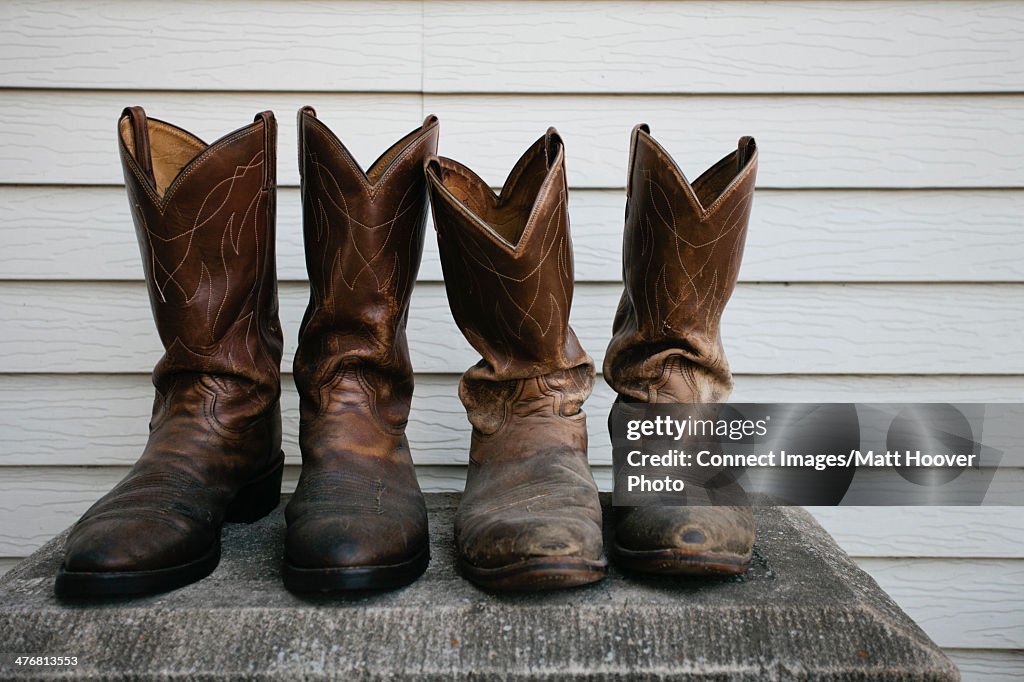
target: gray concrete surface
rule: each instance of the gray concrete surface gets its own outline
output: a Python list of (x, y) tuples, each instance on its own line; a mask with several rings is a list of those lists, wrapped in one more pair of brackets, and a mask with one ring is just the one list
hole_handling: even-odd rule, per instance
[[(192, 586), (159, 596), (103, 602), (63, 604), (54, 598), (51, 585), (62, 554), (63, 536), (57, 537), (0, 580), (0, 679), (84, 678), (110, 680), (177, 679), (358, 680), (489, 679), (598, 680), (958, 680), (957, 670), (934, 643), (835, 544), (804, 510), (792, 508), (758, 508), (758, 542), (754, 564), (743, 577), (721, 580), (642, 579), (612, 570), (604, 583), (568, 591), (516, 596), (485, 593), (459, 577), (452, 558), (452, 519), (456, 495), (429, 495), (433, 560), (426, 574), (414, 585), (392, 592), (329, 598), (304, 598), (285, 591), (278, 574), (284, 534), (283, 506), (259, 523), (226, 527), (223, 560), (214, 575)], [(23, 668), (13, 663), (13, 653), (78, 656), (76, 668)]]

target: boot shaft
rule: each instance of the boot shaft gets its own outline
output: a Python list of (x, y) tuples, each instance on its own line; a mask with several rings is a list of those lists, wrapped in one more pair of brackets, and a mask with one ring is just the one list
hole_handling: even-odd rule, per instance
[(499, 197), (483, 181), (465, 166), (446, 158), (434, 158), (428, 165), (427, 173), (449, 303), (457, 325), (482, 358), (494, 380), (527, 378), (576, 367), (589, 361), (568, 321), (573, 297), (573, 253), (569, 228), (563, 144), (556, 131), (552, 129), (529, 148), (513, 169)]
[(726, 398), (733, 382), (720, 337), (720, 317), (734, 289), (740, 267), (752, 203), (757, 166), (757, 150), (753, 138), (741, 137), (736, 151), (723, 158), (691, 184), (667, 152), (652, 138), (646, 125), (636, 126), (632, 137), (623, 246), (623, 277), (625, 288), (617, 310), (604, 368), (607, 381), (622, 395), (642, 401), (715, 402)]
[(568, 322), (573, 296), (573, 256), (568, 217), (564, 148), (560, 137), (552, 128), (519, 159), (498, 197), (473, 171), (448, 158), (430, 158), (426, 170), (449, 303), (456, 323), (469, 342), (482, 355), (482, 360), (464, 374), (459, 391), (474, 426), (483, 433), (491, 433), (516, 411), (515, 406), (534, 405), (537, 410), (567, 416), (577, 414), (593, 383), (593, 365)]
[(377, 408), (388, 422), (402, 423), (407, 416), (413, 381), (406, 332), (409, 304), (421, 259), (427, 211), (427, 195), (422, 163), (428, 154), (436, 153), (438, 130), (437, 117), (429, 116), (422, 125), (391, 146), (365, 173), (335, 134), (319, 120), (310, 106), (298, 112), (299, 154), (306, 262), (310, 285), (310, 301), (301, 326), (294, 370), (304, 409), (321, 410), (323, 388), (329, 381), (334, 402), (364, 404), (368, 392), (373, 393)]
[(272, 112), (257, 114), (253, 123), (237, 130), (209, 145), (185, 130), (159, 120), (147, 118), (141, 107), (126, 108), (119, 122), (119, 145), (129, 202), (140, 247), (152, 310), (165, 353), (154, 370), (154, 383), (164, 395), (180, 375), (209, 375), (216, 390), (250, 404), (258, 412), (277, 402), (282, 341), (278, 312), (275, 249), (276, 125)]

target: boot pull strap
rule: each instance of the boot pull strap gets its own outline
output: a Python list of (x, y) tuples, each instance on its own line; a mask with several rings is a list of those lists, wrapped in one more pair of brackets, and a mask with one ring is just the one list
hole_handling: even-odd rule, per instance
[(268, 192), (276, 187), (276, 160), (277, 132), (276, 119), (271, 111), (262, 111), (253, 119), (257, 122), (262, 121), (264, 136), (264, 160), (263, 189)]
[(639, 135), (641, 131), (649, 135), (650, 131), (649, 125), (645, 123), (641, 123), (634, 126), (631, 133), (631, 137), (629, 155), (627, 166), (626, 191), (627, 200), (630, 197), (632, 188), (632, 180)]
[(443, 182), (444, 177), (443, 174), (443, 170), (439, 159), (436, 154), (430, 153), (424, 160), (424, 170), (426, 174), (433, 173), (436, 177), (436, 179)]
[(298, 158), (298, 166), (300, 174), (300, 180), (304, 173), (304, 166), (303, 166), (305, 142), (303, 116), (307, 115), (313, 118), (317, 118), (317, 113), (313, 106), (306, 105), (300, 108), (297, 113), (297, 136)]
[(545, 156), (545, 167), (549, 169), (557, 156), (558, 152), (564, 145), (562, 138), (555, 127), (549, 127), (545, 134), (544, 152)]
[(739, 139), (737, 153), (737, 172), (742, 171), (756, 150), (756, 143), (754, 138), (750, 136), (744, 136)]
[[(435, 115), (431, 114), (426, 116), (421, 127), (421, 135), (425, 135), (430, 130), (439, 126), (439, 118)], [(435, 131), (433, 143), (426, 150), (426, 155), (436, 155), (438, 148), (438, 135)]]
[(153, 171), (151, 149), (148, 128), (147, 117), (143, 108), (139, 106), (125, 108), (122, 113), (122, 117), (127, 117), (131, 128), (135, 159), (145, 177), (155, 186), (155, 179)]
[[(444, 183), (443, 170), (439, 159), (435, 153), (431, 152), (424, 158), (423, 165), (424, 175), (429, 186), (434, 181)], [(443, 239), (435, 219), (433, 223), (438, 239)], [(436, 207), (431, 198), (432, 208)], [(434, 180), (430, 176), (435, 175)]]

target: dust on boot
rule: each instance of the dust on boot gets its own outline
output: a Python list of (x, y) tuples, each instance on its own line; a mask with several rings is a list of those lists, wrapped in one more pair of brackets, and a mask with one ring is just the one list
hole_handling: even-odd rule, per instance
[[(753, 138), (740, 138), (737, 148), (691, 184), (668, 153), (652, 137), (647, 125), (638, 125), (632, 132), (623, 251), (624, 292), (614, 318), (613, 335), (604, 362), (604, 376), (618, 394), (617, 401), (656, 403), (724, 403), (732, 389), (732, 377), (720, 336), (720, 317), (736, 285), (751, 210), (757, 166), (757, 150)], [(616, 508), (614, 556), (619, 565), (638, 571), (675, 574), (738, 573), (744, 571), (751, 558), (756, 531), (750, 507), (724, 504), (717, 506), (660, 506)], [(721, 490), (726, 499), (735, 499), (734, 490)], [(716, 490), (701, 491), (715, 502)]]
[(588, 465), (586, 418), (581, 406), (590, 393), (594, 378), (593, 364), (568, 323), (573, 291), (573, 256), (568, 221), (564, 149), (560, 136), (552, 128), (517, 161), (499, 197), (468, 168), (448, 158), (429, 159), (427, 174), (448, 299), (456, 324), (483, 358), (462, 376), (459, 393), (473, 427), (467, 485), (456, 515), (455, 531), (460, 567), (467, 577), (484, 587), (507, 590), (538, 590), (580, 585), (600, 580), (605, 573), (598, 492)]
[(284, 580), (287, 587), (300, 592), (394, 587), (413, 581), (426, 569), (429, 559), (427, 516), (405, 433), (413, 387), (413, 373), (406, 335), (410, 299), (421, 259), (427, 207), (423, 160), (436, 151), (439, 124), (434, 116), (393, 145), (364, 173), (339, 139), (306, 107), (298, 114), (305, 250), (311, 293), (300, 333), (293, 371), (300, 396), (300, 440), (303, 468), (298, 487), (288, 506)]
[(147, 116), (137, 107), (126, 109), (119, 122), (119, 145), (128, 197), (141, 252), (154, 320), (165, 352), (152, 374), (156, 392), (148, 442), (140, 459), (120, 483), (87, 511), (69, 535), (55, 589), (61, 597), (165, 592), (211, 574), (220, 559), (220, 529), (225, 521), (252, 521), (271, 511), (279, 501), (283, 462), (279, 401), (282, 340), (278, 316), (275, 262), (275, 172), (276, 124), (271, 112), (259, 113), (254, 122), (209, 145), (185, 130)]

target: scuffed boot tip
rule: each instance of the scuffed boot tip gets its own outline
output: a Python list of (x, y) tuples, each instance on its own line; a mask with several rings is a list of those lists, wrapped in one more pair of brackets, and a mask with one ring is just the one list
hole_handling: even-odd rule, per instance
[(704, 544), (706, 541), (706, 535), (701, 529), (688, 529), (680, 534), (680, 538), (683, 543), (690, 544)]
[(57, 575), (54, 586), (55, 595), (62, 599), (100, 598), (140, 596), (166, 592), (186, 586), (210, 575), (218, 566), (221, 555), (221, 543), (217, 542), (206, 554), (191, 562), (159, 569), (135, 571), (74, 571), (62, 566)]
[(577, 557), (535, 557), (504, 566), (489, 568), (476, 567), (463, 559), (459, 560), (460, 572), (469, 580), (478, 586), (487, 590), (517, 592), (528, 592), (554, 590), (583, 586), (600, 581), (607, 575), (607, 562), (603, 557), (597, 560), (590, 560)]
[(699, 577), (732, 576), (742, 574), (749, 568), (753, 555), (752, 551), (744, 555), (728, 552), (714, 552), (703, 549), (687, 549), (629, 550), (616, 545), (613, 548), (613, 557), (617, 566), (625, 571), (661, 575), (673, 575)]
[(429, 547), (424, 547), (409, 559), (389, 565), (372, 565), (306, 568), (295, 566), (286, 560), (282, 569), (283, 583), (288, 590), (298, 593), (338, 593), (358, 591), (390, 590), (410, 584), (419, 578), (426, 570), (430, 561)]

